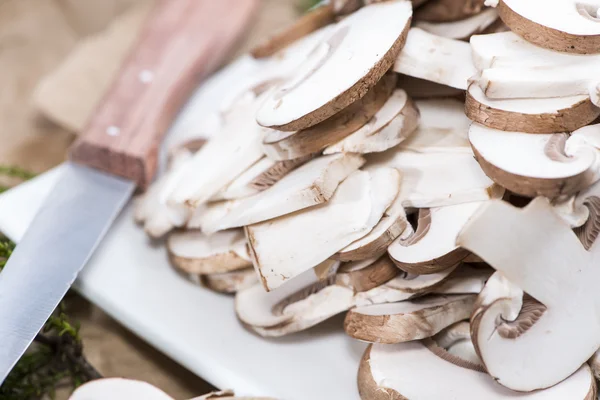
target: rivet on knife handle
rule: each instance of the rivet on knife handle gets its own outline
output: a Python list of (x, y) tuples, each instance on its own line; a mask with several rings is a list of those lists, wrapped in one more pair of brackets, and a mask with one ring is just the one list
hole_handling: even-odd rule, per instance
[(242, 32), (257, 4), (257, 0), (160, 0), (141, 32), (137, 45), (126, 60), (117, 78), (97, 109), (80, 139), (72, 147), (70, 156), (73, 161), (102, 170), (134, 181), (141, 187), (147, 186), (155, 173), (157, 160), (157, 150), (163, 136), (179, 110), (199, 81), (222, 63), (229, 49)]

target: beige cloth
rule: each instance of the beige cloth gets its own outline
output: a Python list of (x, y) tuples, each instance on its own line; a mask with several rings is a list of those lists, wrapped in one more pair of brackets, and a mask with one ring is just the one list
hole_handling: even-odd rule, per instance
[[(32, 95), (41, 78), (50, 74), (43, 84), (55, 88), (43, 94), (43, 104), (52, 104), (55, 108), (53, 119), (73, 130), (79, 130), (109, 80), (111, 74), (100, 75), (92, 66), (107, 54), (123, 54), (123, 48), (107, 46), (107, 37), (119, 32), (124, 44), (131, 36), (132, 28), (143, 11), (134, 11), (114, 22), (116, 17), (133, 4), (150, 0), (0, 0), (0, 141), (0, 164), (17, 165), (40, 173), (64, 160), (65, 152), (73, 137), (66, 129), (42, 117), (34, 106)], [(121, 376), (148, 381), (178, 399), (189, 398), (211, 390), (207, 384), (121, 327), (100, 310), (76, 295), (71, 295), (67, 301), (71, 309), (70, 314), (81, 322), (81, 332), (89, 360), (106, 376)], [(293, 0), (264, 0), (255, 23), (238, 49), (237, 54), (246, 50), (264, 34), (290, 22), (298, 12)], [(75, 68), (77, 64), (72, 60), (77, 57), (83, 60), (81, 69)], [(58, 399), (67, 399), (67, 394), (63, 392), (58, 394)], [(98, 33), (112, 23), (107, 34)], [(76, 101), (80, 101), (85, 105), (77, 109)], [(131, 26), (124, 26), (126, 20), (133, 21)], [(93, 40), (88, 35), (99, 34)], [(51, 78), (63, 84), (52, 83)]]

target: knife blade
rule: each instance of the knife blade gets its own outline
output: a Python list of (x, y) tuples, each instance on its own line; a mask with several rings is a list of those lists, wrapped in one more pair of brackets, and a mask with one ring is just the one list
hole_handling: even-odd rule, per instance
[(218, 67), (235, 41), (242, 33), (257, 5), (257, 0), (159, 0), (141, 32), (139, 40), (122, 67), (116, 79), (89, 122), (85, 132), (72, 147), (63, 174), (39, 211), (0, 275), (0, 384), (5, 379), (70, 287), (114, 220), (137, 187), (146, 188), (156, 171), (158, 144), (180, 108), (201, 79)]

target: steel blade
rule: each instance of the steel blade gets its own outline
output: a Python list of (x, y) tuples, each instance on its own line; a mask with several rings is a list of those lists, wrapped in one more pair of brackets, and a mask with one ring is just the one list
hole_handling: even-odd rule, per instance
[(34, 219), (0, 275), (0, 383), (2, 382), (33, 340), (70, 287), (108, 229), (135, 189), (133, 182), (102, 173), (73, 163), (67, 163), (62, 175)]

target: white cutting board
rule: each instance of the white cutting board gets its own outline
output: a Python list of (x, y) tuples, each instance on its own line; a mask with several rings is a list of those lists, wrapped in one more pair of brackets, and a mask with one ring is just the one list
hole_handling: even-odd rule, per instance
[[(235, 318), (232, 297), (215, 293), (188, 282), (171, 268), (163, 244), (150, 242), (142, 230), (133, 221), (131, 209), (127, 208), (121, 214), (76, 282), (75, 287), (81, 294), (145, 340), (218, 388), (231, 388), (241, 395), (273, 396), (284, 400), (359, 399), (356, 387), (356, 377), (359, 361), (366, 345), (346, 337), (343, 331), (341, 318), (336, 318), (306, 332), (279, 339), (263, 339), (247, 331)], [(199, 89), (183, 111), (166, 139), (164, 148), (200, 133), (208, 137), (219, 129), (213, 114), (235, 89), (235, 77), (259, 71), (262, 67), (261, 63), (244, 56), (215, 75)], [(59, 167), (0, 195), (0, 231), (16, 242), (20, 240), (36, 212), (61, 171)]]

